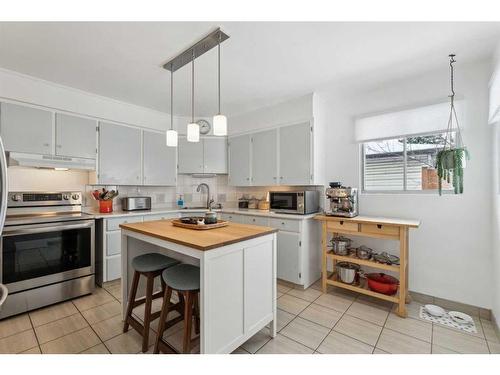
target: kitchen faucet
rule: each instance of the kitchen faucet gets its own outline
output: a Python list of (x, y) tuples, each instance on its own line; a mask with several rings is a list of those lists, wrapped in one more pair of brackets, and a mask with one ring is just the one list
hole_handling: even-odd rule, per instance
[(210, 189), (208, 184), (204, 183), (200, 183), (197, 187), (196, 191), (200, 193), (201, 187), (205, 187), (207, 192), (206, 208), (209, 209), (210, 209), (211, 203), (213, 203), (213, 200), (210, 199)]

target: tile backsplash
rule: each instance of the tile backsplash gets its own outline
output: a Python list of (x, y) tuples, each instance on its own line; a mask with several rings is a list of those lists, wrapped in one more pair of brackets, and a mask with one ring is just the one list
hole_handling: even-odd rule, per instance
[(115, 209), (119, 209), (121, 205), (119, 197), (136, 196), (151, 196), (153, 208), (172, 208), (177, 207), (177, 199), (182, 193), (185, 206), (204, 206), (206, 203), (206, 192), (203, 188), (200, 192), (195, 191), (200, 183), (206, 183), (210, 188), (210, 196), (217, 203), (221, 203), (223, 207), (230, 208), (237, 207), (237, 203), (239, 198), (244, 195), (261, 199), (266, 199), (268, 191), (273, 190), (277, 191), (298, 190), (314, 190), (319, 189), (321, 193), (325, 190), (322, 186), (294, 186), (240, 187), (228, 186), (228, 179), (227, 175), (218, 175), (214, 177), (197, 177), (190, 175), (178, 175), (177, 187), (170, 187), (124, 186), (98, 185), (87, 185), (85, 188), (86, 192), (84, 205), (89, 206), (97, 207), (97, 202), (90, 197), (90, 191), (104, 187), (108, 189), (118, 189), (120, 194), (115, 201)]

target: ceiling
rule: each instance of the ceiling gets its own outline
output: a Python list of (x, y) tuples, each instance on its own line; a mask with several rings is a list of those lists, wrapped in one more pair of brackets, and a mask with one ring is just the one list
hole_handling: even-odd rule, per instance
[[(192, 22), (78, 22), (13, 23), (1, 22), (0, 27), (0, 67), (12, 70), (101, 95), (169, 113), (170, 93), (170, 73), (162, 68), (162, 64), (219, 26), (231, 37), (222, 44), (222, 111), (229, 116), (305, 94), (335, 84), (345, 87), (371, 81), (383, 82), (447, 65), (449, 52), (456, 52), (458, 62), (474, 61), (490, 57), (500, 36), (500, 23), (333, 23), (226, 22), (220, 23)], [(217, 55), (215, 48), (195, 61), (195, 116), (210, 116), (217, 111)], [(190, 64), (174, 74), (174, 114), (190, 115)]]

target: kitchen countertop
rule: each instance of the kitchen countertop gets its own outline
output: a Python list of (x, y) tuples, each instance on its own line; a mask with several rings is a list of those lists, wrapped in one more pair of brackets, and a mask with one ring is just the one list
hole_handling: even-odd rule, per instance
[[(83, 212), (94, 216), (95, 219), (110, 218), (128, 216), (139, 216), (159, 214), (165, 214), (188, 213), (205, 212), (209, 210), (205, 209), (188, 209), (166, 208), (154, 208), (150, 210), (138, 211), (128, 211), (118, 210), (111, 213), (99, 213), (98, 208), (85, 207), (87, 208), (83, 208)], [(221, 209), (214, 209), (215, 212), (227, 214), (236, 214), (256, 216), (275, 218), (298, 220), (311, 219), (315, 217), (318, 213), (304, 215), (294, 214), (282, 214), (271, 212), (266, 210), (250, 209), (226, 208)]]
[(177, 227), (172, 224), (172, 220), (154, 221), (126, 224), (121, 224), (120, 228), (164, 240), (204, 251), (243, 241), (277, 232), (278, 230), (274, 228), (259, 226), (234, 223), (230, 222), (227, 226), (213, 229), (200, 231), (196, 230)]

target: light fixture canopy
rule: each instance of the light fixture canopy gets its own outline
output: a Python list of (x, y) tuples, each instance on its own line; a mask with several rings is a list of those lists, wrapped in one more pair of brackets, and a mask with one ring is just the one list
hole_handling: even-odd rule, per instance
[(220, 62), (220, 46), (222, 35), (219, 29), (218, 38), (218, 114), (213, 117), (213, 134), (216, 136), (227, 136), (227, 117), (221, 114), (221, 95)]
[(173, 70), (171, 70), (171, 80), (170, 91), (171, 95), (170, 106), (170, 128), (166, 133), (166, 145), (169, 147), (177, 147), (178, 145), (178, 136), (177, 131), (173, 129)]

